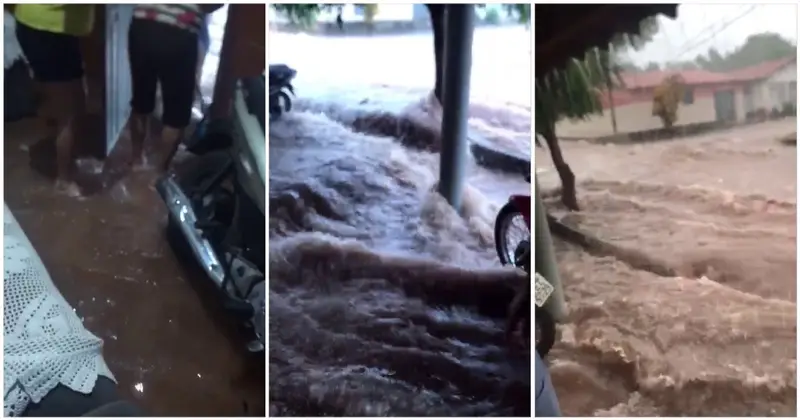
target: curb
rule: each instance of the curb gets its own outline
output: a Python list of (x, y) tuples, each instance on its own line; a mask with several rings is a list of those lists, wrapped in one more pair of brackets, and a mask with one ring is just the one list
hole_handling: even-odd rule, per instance
[(508, 150), (503, 150), (495, 147), (482, 140), (470, 139), (470, 149), (476, 161), (479, 165), (488, 169), (514, 174), (527, 175), (531, 174), (531, 158)]

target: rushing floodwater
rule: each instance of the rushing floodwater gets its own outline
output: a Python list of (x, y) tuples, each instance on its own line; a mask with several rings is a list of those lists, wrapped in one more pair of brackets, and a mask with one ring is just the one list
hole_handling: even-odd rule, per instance
[[(439, 168), (438, 153), (420, 150), (436, 148), (440, 111), (424, 100), (433, 82), (433, 45), (430, 33), (396, 36), (324, 38), (270, 33), (269, 62), (285, 63), (299, 70), (295, 88), (301, 98), (296, 111), (270, 126), (270, 347), (269, 351), (270, 413), (280, 415), (528, 415), (530, 411), (530, 356), (509, 350), (504, 334), (501, 302), (509, 301), (508, 289), (521, 283), (519, 275), (499, 267), (493, 244), (493, 222), (498, 207), (513, 193), (530, 191), (525, 179), (484, 171), (471, 162), (463, 212), (459, 216), (434, 192)], [(530, 33), (519, 27), (476, 30), (473, 60), (472, 99), (473, 133), (528, 154), (530, 141)], [(499, 103), (503, 111), (479, 104)], [(504, 52), (500, 58), (494, 57), (500, 45)]]
[(327, 114), (300, 111), (270, 125), (270, 409), (272, 414), (385, 415), (496, 415), (529, 413), (529, 355), (509, 351), (504, 335), (502, 314), (482, 313), (466, 305), (479, 297), (500, 302), (508, 299), (497, 283), (516, 285), (522, 280), (517, 273), (500, 268), (493, 247), (492, 226), (497, 207), (511, 192), (527, 190), (524, 180), (493, 174), (472, 165), (463, 214), (457, 214), (434, 192), (438, 171), (438, 155), (405, 147), (395, 138), (360, 134), (334, 120), (345, 121), (354, 111), (327, 105)]
[[(416, 149), (437, 140), (431, 132), (439, 112), (422, 99), (433, 78), (430, 36), (322, 39), (270, 34), (270, 60), (298, 67), (298, 93), (315, 101), (300, 101), (297, 112), (270, 126), (270, 413), (280, 415), (491, 415), (529, 412), (529, 361), (508, 350), (502, 336), (502, 320), (464, 305), (479, 296), (500, 300), (497, 284), (519, 280), (497, 266), (491, 228), (496, 211), (510, 193), (529, 189), (522, 180), (471, 166), (463, 215), (456, 214), (434, 194), (439, 155)], [(582, 212), (566, 215), (552, 198), (545, 205), (564, 221), (601, 237), (607, 246), (587, 251), (556, 240), (556, 249), (570, 312), (548, 361), (565, 414), (574, 416), (795, 415), (796, 397), (796, 151), (778, 144), (774, 139), (794, 129), (794, 119), (674, 141), (638, 146), (601, 146), (578, 142), (563, 142), (564, 155), (576, 174)], [(527, 150), (530, 134), (528, 84), (530, 64), (517, 63), (529, 43), (488, 42), (500, 36), (519, 39), (513, 30), (476, 32), (476, 45), (500, 45), (505, 53), (491, 54), (493, 48), (474, 49), (472, 132), (510, 149)], [(558, 186), (547, 151), (540, 150), (536, 164), (543, 189)], [(300, 48), (314, 53), (297, 55)]]
[[(564, 155), (577, 174), (582, 212), (562, 217), (564, 222), (593, 233), (617, 248), (596, 250), (595, 255), (557, 241), (558, 259), (571, 314), (561, 330), (561, 338), (549, 358), (553, 380), (567, 416), (611, 415), (618, 416), (795, 416), (796, 400), (796, 149), (780, 145), (775, 139), (795, 130), (794, 119), (644, 146), (604, 146), (564, 141)], [(557, 177), (546, 154), (537, 154), (539, 176), (544, 188), (557, 186)], [(560, 207), (554, 199), (545, 204), (552, 209)]]

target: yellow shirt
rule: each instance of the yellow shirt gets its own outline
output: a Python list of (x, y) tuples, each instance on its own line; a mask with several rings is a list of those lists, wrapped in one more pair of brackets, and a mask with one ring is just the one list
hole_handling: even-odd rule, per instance
[(15, 9), (15, 16), (18, 21), (32, 28), (48, 32), (59, 33), (76, 36), (85, 36), (92, 32), (94, 21), (94, 5), (90, 4), (16, 4)]

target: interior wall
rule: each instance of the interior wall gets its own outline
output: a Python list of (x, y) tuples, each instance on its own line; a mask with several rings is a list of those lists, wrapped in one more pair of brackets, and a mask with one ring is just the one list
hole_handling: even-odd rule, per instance
[(132, 90), (130, 68), (128, 57), (128, 32), (133, 16), (135, 5), (123, 4), (108, 4), (103, 7), (97, 7), (105, 9), (105, 82), (106, 86), (104, 98), (105, 132), (105, 156), (109, 155), (119, 140), (128, 120), (131, 108)]
[(105, 41), (106, 37), (106, 8), (98, 5), (95, 12), (95, 23), (92, 33), (88, 36), (81, 39), (81, 46), (84, 63), (84, 69), (87, 92), (87, 116), (84, 122), (84, 132), (80, 139), (76, 140), (76, 148), (80, 155), (87, 155), (102, 158), (106, 156), (107, 150), (105, 113), (106, 71), (105, 61), (106, 57)]

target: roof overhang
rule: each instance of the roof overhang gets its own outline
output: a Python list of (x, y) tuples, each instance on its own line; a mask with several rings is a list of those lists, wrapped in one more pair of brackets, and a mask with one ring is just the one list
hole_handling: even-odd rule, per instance
[(620, 33), (639, 34), (642, 19), (661, 14), (673, 18), (677, 16), (677, 4), (537, 4), (534, 9), (536, 38), (535, 53), (536, 78), (554, 69), (562, 67), (572, 58), (580, 58), (592, 47), (607, 47), (613, 38)]

